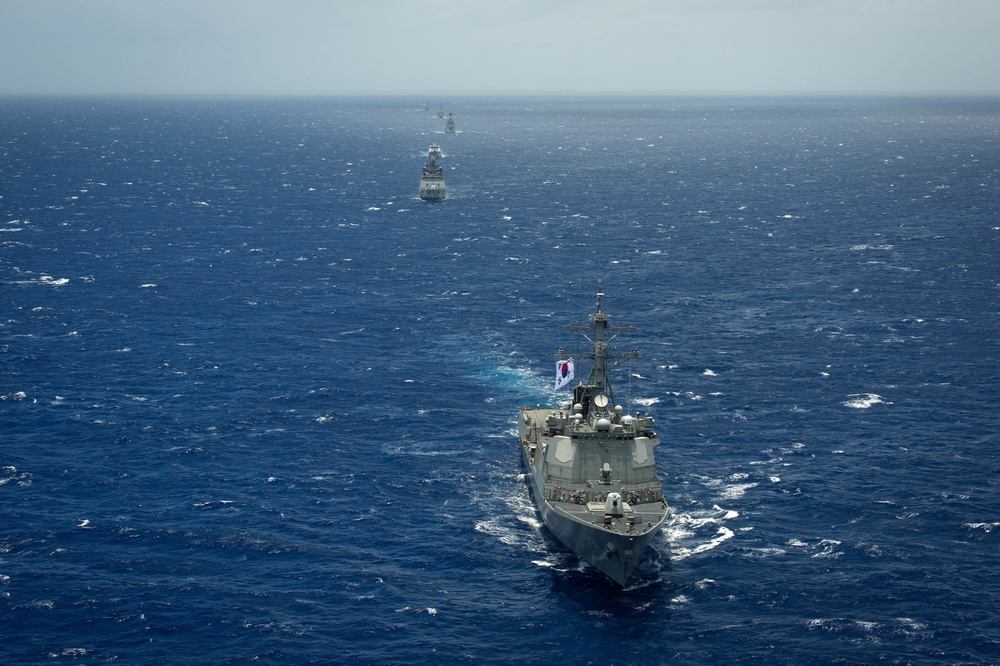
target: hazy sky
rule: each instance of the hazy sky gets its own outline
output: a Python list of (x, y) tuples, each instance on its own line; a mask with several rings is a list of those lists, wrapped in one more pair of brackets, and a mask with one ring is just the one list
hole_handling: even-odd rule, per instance
[(443, 94), (574, 93), (731, 94), (735, 93), (1000, 94), (1000, 0), (0, 0), (0, 94), (403, 94), (432, 99)]

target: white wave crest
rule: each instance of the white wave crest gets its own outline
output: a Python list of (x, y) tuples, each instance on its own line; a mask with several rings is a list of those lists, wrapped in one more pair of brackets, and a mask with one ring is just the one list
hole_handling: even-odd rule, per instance
[(846, 407), (857, 409), (867, 409), (877, 404), (884, 404), (889, 405), (894, 404), (885, 400), (882, 396), (872, 393), (866, 393), (862, 394), (850, 394), (842, 404)]

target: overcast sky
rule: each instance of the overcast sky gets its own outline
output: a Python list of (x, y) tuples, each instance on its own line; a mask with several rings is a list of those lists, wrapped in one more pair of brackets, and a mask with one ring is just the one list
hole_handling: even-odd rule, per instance
[(1000, 0), (0, 0), (0, 94), (369, 94), (414, 95), (431, 99), (443, 94), (777, 94), (1000, 94)]

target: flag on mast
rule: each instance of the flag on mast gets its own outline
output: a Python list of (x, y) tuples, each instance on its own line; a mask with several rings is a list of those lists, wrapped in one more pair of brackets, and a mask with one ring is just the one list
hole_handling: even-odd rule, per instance
[(557, 390), (566, 385), (574, 378), (574, 361), (571, 359), (557, 361), (556, 367), (556, 378), (555, 389)]

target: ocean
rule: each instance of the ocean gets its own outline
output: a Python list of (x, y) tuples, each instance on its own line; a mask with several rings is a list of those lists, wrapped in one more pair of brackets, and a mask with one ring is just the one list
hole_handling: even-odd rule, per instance
[[(0, 658), (11, 664), (718, 664), (1000, 664), (1000, 451), (1000, 99), (482, 97), (428, 102), (455, 115), (456, 135), (418, 98), (3, 98), (0, 108)], [(618, 589), (551, 539), (529, 500), (514, 425), (521, 404), (559, 404), (569, 393), (553, 390), (556, 350), (579, 342), (563, 325), (585, 324), (601, 280), (612, 324), (636, 327), (614, 342), (643, 356), (614, 374), (619, 399), (657, 419), (659, 474), (673, 515), (626, 589)], [(429, 205), (416, 195), (430, 141), (441, 144), (449, 200)]]

